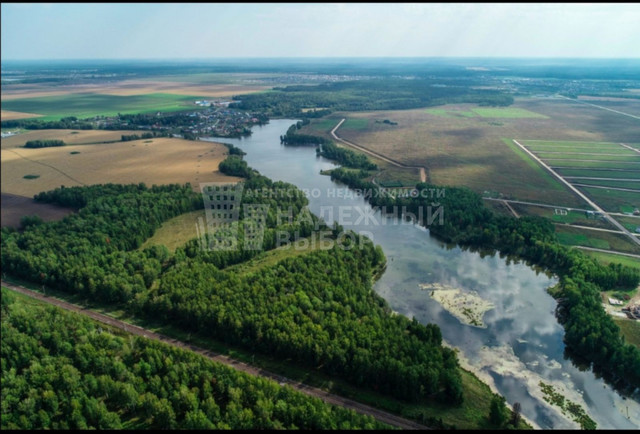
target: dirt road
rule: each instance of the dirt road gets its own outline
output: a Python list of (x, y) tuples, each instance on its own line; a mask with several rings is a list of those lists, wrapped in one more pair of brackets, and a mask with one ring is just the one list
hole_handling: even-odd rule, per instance
[(558, 179), (597, 211), (603, 214), (608, 221), (616, 227), (620, 229), (624, 234), (636, 244), (640, 246), (640, 240), (636, 237), (617, 221), (590, 199), (579, 190), (557, 173), (538, 157), (524, 146), (514, 139), (513, 142), (532, 158), (540, 164)]
[(409, 166), (392, 159), (386, 156), (373, 151), (351, 142), (345, 140), (337, 136), (336, 132), (339, 127), (344, 123), (346, 119), (344, 117), (333, 129), (331, 132), (332, 137), (340, 142), (357, 149), (370, 155), (387, 162), (397, 167), (412, 169), (419, 169), (421, 182), (427, 182), (426, 171), (424, 167), (420, 166)]
[(371, 416), (382, 422), (404, 429), (414, 429), (421, 430), (430, 428), (392, 414), (346, 398), (329, 393), (325, 391), (262, 369), (214, 352), (151, 331), (113, 318), (61, 300), (47, 296), (29, 289), (2, 281), (2, 286), (36, 299), (86, 316), (103, 323), (120, 329), (132, 334), (159, 341), (169, 344), (175, 347), (192, 351), (211, 359), (252, 375), (265, 377), (289, 386), (308, 395), (319, 398), (328, 403), (350, 409), (362, 414)]

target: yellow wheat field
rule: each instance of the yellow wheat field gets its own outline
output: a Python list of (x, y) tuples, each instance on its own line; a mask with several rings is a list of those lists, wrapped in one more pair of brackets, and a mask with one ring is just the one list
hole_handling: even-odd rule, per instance
[[(61, 186), (72, 186), (108, 183), (138, 183), (143, 182), (150, 186), (154, 184), (189, 183), (199, 192), (199, 182), (236, 181), (240, 178), (228, 177), (218, 171), (218, 164), (226, 157), (227, 149), (222, 145), (216, 143), (169, 138), (157, 138), (151, 139), (107, 144), (81, 145), (36, 149), (14, 148), (2, 148), (1, 153), (1, 192), (30, 197), (40, 192)], [(38, 179), (25, 179), (24, 175), (39, 175)]]
[(0, 120), (4, 121), (7, 120), (16, 120), (30, 118), (39, 117), (43, 115), (38, 114), (18, 112), (6, 110), (0, 110)]
[(85, 130), (56, 129), (52, 130), (40, 130), (30, 131), (5, 138), (0, 141), (2, 149), (21, 147), (28, 141), (35, 140), (51, 140), (58, 139), (63, 141), (67, 144), (93, 144), (120, 140), (122, 135), (129, 135), (133, 134), (142, 135), (142, 131), (127, 131)]

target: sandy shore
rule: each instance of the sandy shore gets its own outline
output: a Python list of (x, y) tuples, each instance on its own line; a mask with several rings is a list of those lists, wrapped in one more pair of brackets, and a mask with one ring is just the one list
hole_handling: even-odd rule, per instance
[(419, 287), (424, 290), (429, 292), (430, 296), (437, 301), (449, 312), (465, 324), (477, 327), (486, 328), (486, 326), (483, 322), (483, 317), (485, 313), (495, 307), (492, 303), (482, 298), (474, 291), (469, 292), (437, 283), (431, 284), (420, 284)]

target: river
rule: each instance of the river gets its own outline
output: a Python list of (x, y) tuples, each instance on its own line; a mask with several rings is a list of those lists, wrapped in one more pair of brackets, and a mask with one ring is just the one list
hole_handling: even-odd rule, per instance
[[(540, 381), (550, 384), (569, 400), (581, 405), (601, 429), (637, 429), (640, 424), (640, 403), (637, 397), (625, 399), (591, 371), (581, 371), (564, 357), (563, 329), (554, 316), (556, 301), (545, 291), (558, 280), (526, 265), (492, 254), (483, 254), (445, 245), (429, 235), (428, 229), (396, 218), (386, 219), (372, 209), (363, 198), (352, 196), (345, 187), (335, 183), (319, 171), (337, 167), (330, 161), (315, 155), (315, 149), (310, 147), (284, 147), (279, 138), (295, 120), (280, 119), (263, 126), (253, 127), (252, 136), (240, 139), (212, 138), (207, 140), (231, 143), (244, 149), (246, 163), (271, 179), (289, 182), (308, 192), (310, 210), (328, 221), (338, 220), (345, 228), (364, 233), (383, 248), (387, 259), (387, 269), (374, 286), (374, 290), (384, 298), (393, 310), (424, 323), (436, 323), (441, 329), (444, 342), (458, 349), (462, 366), (473, 372), (506, 398), (509, 404), (520, 402), (522, 413), (534, 426), (545, 429), (578, 428), (577, 424), (555, 407), (545, 402), (539, 385)], [(437, 284), (475, 294), (495, 306), (483, 316), (484, 328), (464, 323), (448, 311), (425, 290), (419, 284)]]

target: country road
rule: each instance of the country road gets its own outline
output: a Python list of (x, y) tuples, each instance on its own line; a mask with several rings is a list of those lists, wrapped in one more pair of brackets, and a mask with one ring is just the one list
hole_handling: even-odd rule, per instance
[[(482, 200), (499, 201), (504, 201), (510, 203), (522, 204), (541, 207), (550, 208), (564, 209), (568, 211), (578, 211), (585, 212), (594, 210), (589, 210), (577, 208), (569, 207), (562, 205), (554, 205), (546, 204), (531, 202), (522, 201), (507, 199), (501, 199), (495, 198), (483, 197)], [(640, 216), (636, 216), (631, 214), (618, 213), (614, 212), (611, 212), (608, 214), (625, 217), (638, 218), (640, 224)]]
[(331, 132), (332, 137), (337, 140), (351, 147), (355, 148), (359, 150), (391, 164), (397, 167), (412, 169), (419, 169), (421, 182), (427, 182), (426, 171), (423, 166), (409, 166), (392, 159), (388, 157), (373, 151), (351, 142), (345, 140), (337, 136), (336, 132), (339, 127), (345, 122), (346, 118), (343, 118), (333, 129)]
[(640, 117), (627, 113), (616, 110), (609, 108), (586, 102), (582, 100), (574, 99), (561, 95), (556, 95), (570, 101), (582, 103), (588, 105), (605, 110), (619, 114), (640, 120)]
[(636, 237), (617, 221), (590, 199), (579, 190), (557, 173), (537, 156), (513, 138), (513, 142), (531, 157), (540, 164), (558, 179), (597, 211), (603, 214), (608, 221), (623, 232), (630, 239), (636, 244), (640, 246), (640, 240)]
[(84, 315), (92, 319), (117, 328), (129, 333), (162, 342), (178, 348), (189, 350), (204, 356), (214, 361), (224, 364), (251, 375), (265, 377), (289, 386), (308, 395), (319, 398), (328, 403), (350, 409), (362, 414), (369, 415), (382, 422), (404, 429), (429, 430), (430, 428), (384, 411), (325, 391), (287, 378), (282, 376), (211, 351), (154, 332), (116, 319), (108, 316), (28, 289), (1, 281), (2, 286), (25, 295), (70, 311)]

